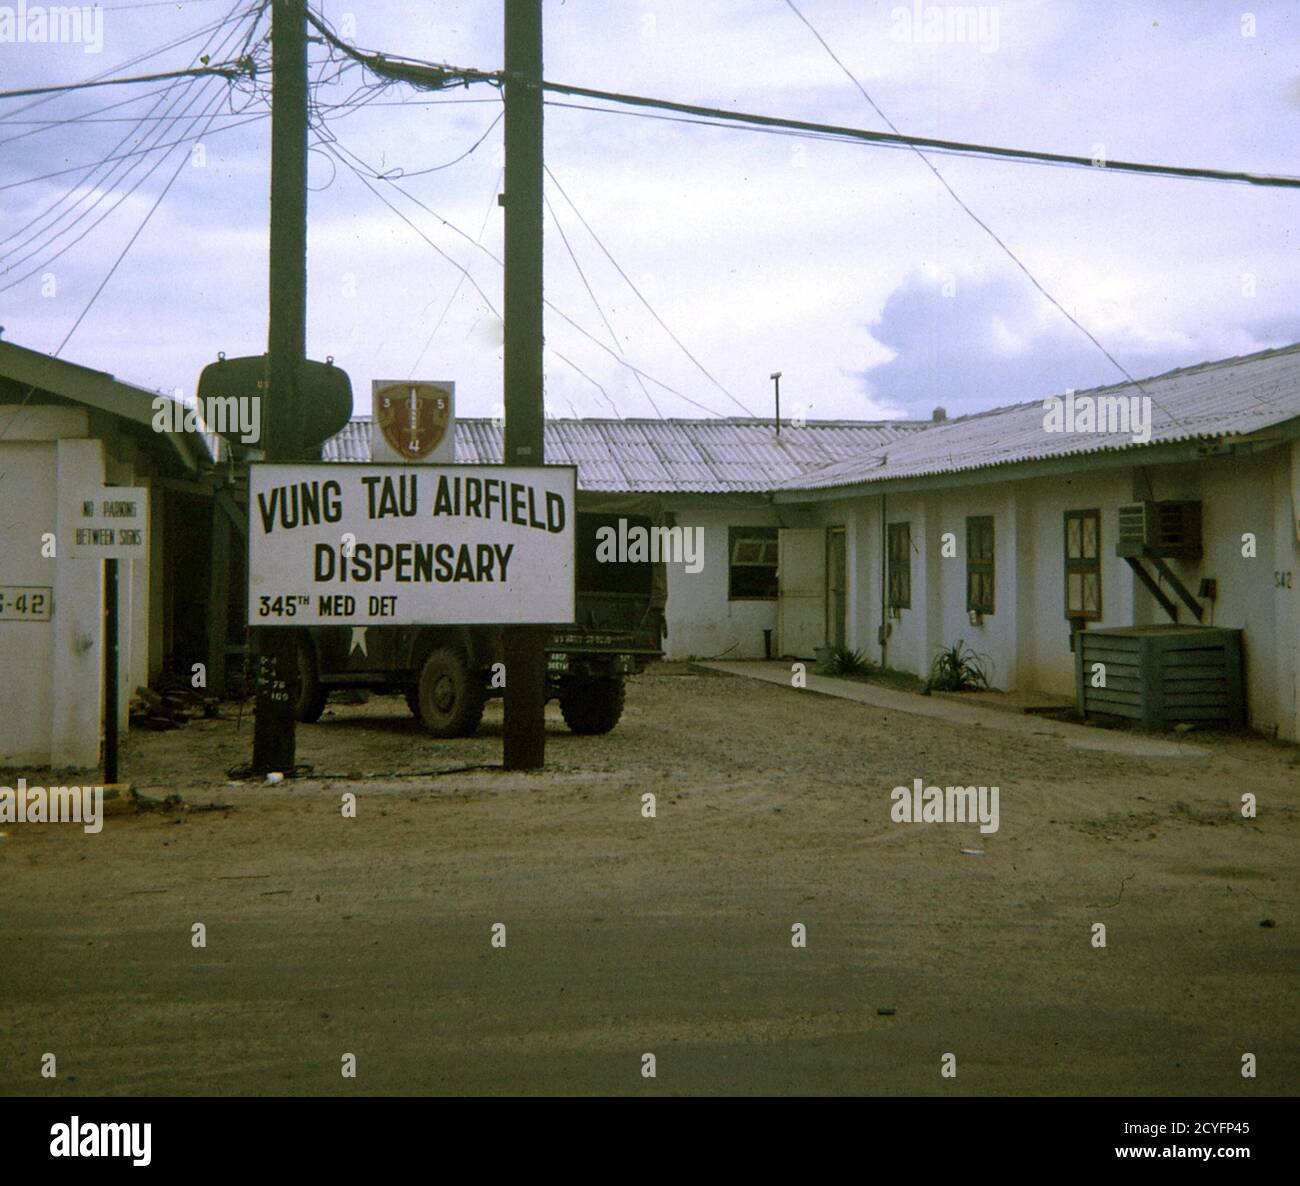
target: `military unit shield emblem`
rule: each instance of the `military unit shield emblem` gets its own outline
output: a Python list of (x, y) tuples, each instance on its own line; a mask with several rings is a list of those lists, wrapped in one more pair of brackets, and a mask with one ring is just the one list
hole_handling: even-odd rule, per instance
[(445, 388), (425, 383), (387, 384), (375, 393), (375, 418), (385, 440), (395, 453), (407, 460), (418, 461), (428, 456), (443, 440), (451, 415), (451, 393)]

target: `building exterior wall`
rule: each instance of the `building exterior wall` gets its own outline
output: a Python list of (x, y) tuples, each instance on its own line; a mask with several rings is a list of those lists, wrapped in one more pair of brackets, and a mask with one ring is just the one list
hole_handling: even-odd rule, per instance
[[(51, 669), (60, 603), (55, 589), (55, 610), (50, 623), (0, 621), (0, 669), (0, 766), (45, 763), (49, 760), (50, 729), (55, 698)], [(10, 585), (55, 587), (55, 560), (41, 558), (41, 531), (52, 530), (55, 519), (55, 442), (10, 439), (0, 440), (0, 469), (5, 473), (1, 489), (6, 493), (21, 492), (20, 498), (5, 498), (6, 513), (0, 517), (0, 582)]]
[[(22, 409), (0, 446), (0, 466), (7, 488), (23, 492), (0, 522), (0, 583), (45, 586), (53, 589), (53, 611), (49, 623), (0, 621), (0, 653), (4, 658), (5, 679), (0, 682), (0, 767), (94, 768), (99, 764), (103, 682), (103, 581), (100, 561), (67, 556), (68, 541), (57, 535), (59, 499), (74, 498), (79, 490), (105, 481), (105, 442), (90, 436), (89, 416), (79, 409), (40, 405)], [(149, 568), (146, 562), (121, 562), (120, 605), (119, 729), (126, 735), (131, 690), (141, 679), (147, 661)], [(56, 555), (41, 556), (42, 535), (55, 533)], [(130, 472), (118, 476), (130, 482)]]
[[(1064, 518), (1066, 510), (1100, 510), (1102, 617), (1087, 624), (1093, 629), (1168, 622), (1167, 615), (1115, 550), (1119, 507), (1143, 499), (1196, 499), (1202, 503), (1202, 558), (1166, 561), (1193, 595), (1204, 577), (1217, 581), (1216, 601), (1201, 600), (1205, 624), (1239, 628), (1244, 632), (1249, 721), (1255, 729), (1293, 739), (1300, 736), (1296, 667), (1300, 653), (1300, 598), (1295, 587), (1300, 565), (1300, 445), (1292, 443), (1260, 452), (1164, 466), (1097, 469), (1050, 477), (858, 497), (846, 503), (821, 503), (820, 518), (846, 524), (850, 571), (848, 645), (893, 668), (926, 676), (937, 650), (960, 641), (984, 657), (994, 687), (1074, 695), (1074, 661), (1065, 609)], [(972, 623), (966, 607), (966, 518), (989, 515), (994, 521), (995, 609)], [(911, 524), (911, 606), (886, 612), (887, 640), (879, 645), (885, 526), (899, 521)], [(1245, 533), (1255, 536), (1256, 557), (1242, 555)], [(1171, 590), (1166, 590), (1180, 607), (1180, 622), (1195, 621)], [(952, 533), (955, 555), (943, 556), (946, 534)]]
[(674, 660), (722, 657), (733, 659), (764, 657), (764, 629), (773, 631), (773, 648), (777, 647), (777, 600), (732, 600), (729, 596), (729, 528), (742, 526), (811, 527), (825, 521), (821, 510), (758, 504), (730, 504), (725, 500), (706, 501), (703, 496), (667, 500), (676, 525), (701, 532), (703, 562), (699, 572), (689, 573), (681, 563), (668, 565), (668, 634), (664, 641), (665, 657)]

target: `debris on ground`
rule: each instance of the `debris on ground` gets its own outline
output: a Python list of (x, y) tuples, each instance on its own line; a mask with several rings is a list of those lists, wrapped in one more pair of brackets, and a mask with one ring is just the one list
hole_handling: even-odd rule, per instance
[(156, 731), (170, 730), (196, 719), (211, 719), (219, 716), (220, 702), (216, 697), (203, 695), (198, 691), (178, 681), (165, 678), (159, 688), (137, 686), (129, 708), (131, 725)]

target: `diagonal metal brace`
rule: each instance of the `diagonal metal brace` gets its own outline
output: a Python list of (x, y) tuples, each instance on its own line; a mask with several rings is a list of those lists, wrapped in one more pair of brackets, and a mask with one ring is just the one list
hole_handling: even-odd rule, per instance
[(1203, 620), (1203, 610), (1199, 603), (1160, 556), (1152, 556), (1153, 564), (1182, 600), (1199, 622)]
[(1178, 609), (1143, 566), (1137, 557), (1128, 556), (1123, 557), (1147, 589), (1163, 608), (1172, 622), (1177, 622)]

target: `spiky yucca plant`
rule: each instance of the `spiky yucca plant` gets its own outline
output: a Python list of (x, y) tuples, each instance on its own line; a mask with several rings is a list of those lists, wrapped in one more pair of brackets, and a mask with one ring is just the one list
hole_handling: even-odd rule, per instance
[(865, 656), (861, 651), (851, 650), (843, 646), (832, 647), (825, 664), (827, 674), (835, 676), (842, 676), (862, 674), (869, 670), (869, 664)]
[(959, 640), (955, 645), (941, 649), (935, 657), (926, 686), (926, 690), (953, 691), (986, 690), (990, 686), (986, 666), (989, 662), (988, 657), (977, 653), (965, 646), (964, 640)]

